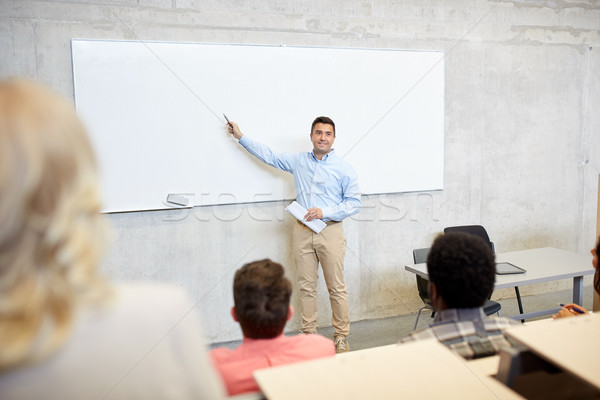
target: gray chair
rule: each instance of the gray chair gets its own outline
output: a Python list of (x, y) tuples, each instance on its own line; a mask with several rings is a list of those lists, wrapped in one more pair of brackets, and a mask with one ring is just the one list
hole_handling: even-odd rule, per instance
[[(436, 315), (428, 291), (428, 280), (416, 274), (418, 293), (424, 304), (418, 311), (413, 331), (416, 329), (422, 311), (428, 309), (432, 311), (432, 318)], [(413, 259), (415, 264), (426, 263), (430, 248), (413, 249)], [(495, 314), (500, 315), (501, 304), (495, 301), (487, 300), (484, 305), (484, 311), (486, 315), (490, 315)]]
[[(424, 304), (418, 311), (417, 316), (413, 330), (416, 330), (417, 325), (422, 311), (427, 309), (432, 311), (431, 317), (433, 318), (435, 315), (435, 311), (431, 302), (428, 291), (428, 286), (429, 280), (418, 275), (416, 275), (416, 279), (418, 291), (418, 293)], [(425, 263), (427, 259), (429, 252), (430, 248), (423, 248), (419, 249), (413, 249), (413, 259), (415, 264)]]
[[(480, 225), (467, 225), (463, 226), (446, 227), (444, 230), (444, 233), (453, 232), (462, 232), (472, 234), (478, 236), (484, 240), (491, 248), (493, 253), (495, 254), (495, 248), (493, 242), (491, 242), (488, 234), (484, 227)], [(523, 314), (523, 307), (519, 289), (517, 285), (514, 287), (518, 304), (520, 314)], [(523, 322), (525, 320), (520, 320)]]

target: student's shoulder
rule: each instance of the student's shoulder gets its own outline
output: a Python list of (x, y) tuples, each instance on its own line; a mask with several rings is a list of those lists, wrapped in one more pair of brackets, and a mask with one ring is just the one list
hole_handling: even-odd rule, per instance
[(218, 364), (224, 362), (225, 362), (234, 354), (234, 350), (231, 349), (226, 347), (219, 347), (213, 349), (209, 351), (209, 355), (211, 359), (214, 364)]
[(500, 329), (504, 329), (513, 326), (518, 326), (522, 325), (520, 321), (504, 317), (494, 316), (488, 316), (485, 320), (485, 326), (489, 331), (489, 327)]
[(400, 339), (399, 343), (403, 343), (416, 341), (428, 339), (435, 338), (437, 339), (436, 332), (432, 327), (428, 327), (412, 332), (411, 332), (404, 337)]
[(329, 342), (333, 343), (333, 340), (322, 335), (318, 334), (296, 334), (298, 335), (289, 336), (285, 336), (290, 340), (304, 341), (311, 342)]
[(323, 349), (327, 350), (330, 349), (335, 353), (335, 346), (333, 340), (318, 334), (302, 334), (288, 337), (288, 340), (293, 341), (298, 346), (306, 347), (314, 349)]

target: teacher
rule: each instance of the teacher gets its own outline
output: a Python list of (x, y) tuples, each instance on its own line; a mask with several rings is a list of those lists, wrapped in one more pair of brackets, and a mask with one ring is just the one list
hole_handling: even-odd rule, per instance
[(353, 168), (336, 154), (332, 146), (336, 138), (335, 125), (330, 118), (322, 116), (314, 120), (311, 127), (310, 138), (313, 145), (313, 152), (291, 153), (275, 153), (267, 146), (250, 139), (242, 133), (237, 124), (230, 122), (227, 126), (228, 130), (248, 152), (267, 164), (293, 174), (296, 193), (298, 203), (308, 210), (304, 218), (308, 221), (321, 219), (328, 225), (318, 235), (299, 221), (294, 225), (293, 234), (294, 254), (300, 292), (300, 308), (302, 319), (302, 333), (313, 334), (317, 332), (317, 296), (318, 264), (321, 264), (331, 304), (335, 346), (338, 353), (349, 351), (348, 338), (350, 325), (346, 286), (343, 273), (346, 242), (341, 221), (359, 211), (361, 206), (361, 201), (357, 176)]

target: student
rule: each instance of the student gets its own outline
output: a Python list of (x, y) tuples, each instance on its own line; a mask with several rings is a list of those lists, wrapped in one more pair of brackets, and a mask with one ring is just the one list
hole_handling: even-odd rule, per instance
[[(557, 314), (553, 316), (554, 319), (567, 317), (576, 316), (584, 314), (588, 314), (588, 310), (579, 305), (571, 303), (564, 306)], [(594, 288), (597, 293), (600, 293), (600, 270), (598, 266), (598, 254), (600, 251), (600, 237), (598, 237), (596, 247), (591, 250), (591, 253), (593, 257), (592, 262), (593, 267), (596, 271), (594, 275)]]
[(218, 399), (224, 396), (223, 387), (207, 356), (193, 302), (179, 287), (154, 284), (111, 284), (99, 276), (98, 265), (107, 241), (107, 224), (100, 210), (96, 164), (89, 141), (72, 105), (49, 90), (30, 82), (18, 80), (0, 81), (0, 398), (4, 400), (17, 399), (120, 399), (133, 398), (156, 399)]
[(401, 341), (406, 342), (423, 339), (436, 338), (456, 353), (467, 359), (479, 358), (497, 353), (501, 348), (511, 345), (502, 334), (503, 330), (511, 326), (519, 326), (519, 322), (510, 319), (497, 317), (487, 317), (483, 310), (483, 305), (493, 291), (495, 279), (495, 257), (490, 248), (480, 237), (459, 232), (442, 235), (435, 239), (427, 259), (427, 265), (429, 277), (429, 292), (436, 314), (433, 324), (428, 328), (410, 334)]
[(243, 335), (243, 343), (234, 350), (226, 348), (213, 349), (210, 354), (226, 385), (229, 396), (249, 392), (256, 392), (260, 390), (253, 377), (253, 372), (259, 369), (334, 355), (335, 347), (332, 340), (316, 334), (308, 335), (283, 336), (284, 325), (292, 316), (293, 310), (289, 303), (292, 289), (290, 281), (285, 277), (283, 266), (268, 259), (248, 263), (236, 272), (233, 285), (234, 305), (231, 310), (232, 318), (240, 324)]
[(311, 126), (310, 138), (314, 148), (311, 152), (293, 153), (275, 153), (267, 146), (250, 139), (241, 132), (237, 124), (232, 122), (228, 123), (228, 130), (247, 151), (265, 163), (293, 174), (298, 203), (309, 211), (304, 217), (307, 221), (321, 219), (327, 223), (327, 228), (317, 234), (300, 222), (295, 224), (293, 232), (294, 254), (300, 291), (299, 295), (302, 321), (302, 332), (308, 334), (317, 333), (317, 278), (318, 264), (321, 264), (330, 299), (332, 314), (332, 323), (337, 352), (349, 351), (348, 337), (350, 326), (348, 309), (347, 290), (343, 273), (346, 242), (341, 221), (360, 211), (361, 200), (356, 173), (351, 166), (338, 156), (332, 147), (336, 137), (335, 124), (329, 117), (316, 117)]

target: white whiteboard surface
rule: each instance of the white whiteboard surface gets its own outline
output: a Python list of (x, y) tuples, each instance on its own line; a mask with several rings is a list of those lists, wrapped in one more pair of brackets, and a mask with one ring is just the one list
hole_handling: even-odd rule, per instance
[(90, 40), (72, 39), (72, 49), (76, 108), (90, 134), (99, 161), (105, 213), (169, 208), (165, 200), (169, 193), (191, 194), (192, 205), (209, 205), (295, 199), (291, 175), (262, 164), (249, 155), (226, 131), (223, 113), (239, 124), (242, 132), (280, 152), (311, 151), (310, 125), (316, 116), (330, 116), (336, 124), (335, 151), (356, 169), (362, 194), (391, 193), (443, 189), (444, 135), (444, 65), (442, 52), (277, 46)]

